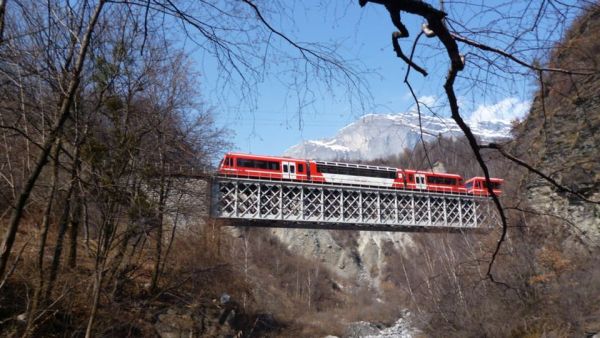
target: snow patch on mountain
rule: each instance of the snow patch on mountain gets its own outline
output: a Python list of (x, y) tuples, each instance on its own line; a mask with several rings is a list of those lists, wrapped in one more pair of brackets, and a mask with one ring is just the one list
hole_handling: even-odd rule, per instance
[[(447, 137), (456, 137), (464, 134), (451, 118), (422, 115), (419, 122), (419, 116), (415, 111), (397, 114), (370, 114), (365, 116), (341, 129), (334, 137), (317, 140), (307, 140), (286, 150), (284, 156), (321, 160), (373, 160), (400, 153), (405, 149), (412, 149), (421, 140), (421, 133), (425, 141), (430, 141), (441, 135)], [(481, 110), (476, 119), (470, 120), (470, 126), (474, 134), (485, 142), (502, 140), (510, 137), (511, 126), (510, 121), (497, 119), (485, 120), (479, 118), (483, 115)]]

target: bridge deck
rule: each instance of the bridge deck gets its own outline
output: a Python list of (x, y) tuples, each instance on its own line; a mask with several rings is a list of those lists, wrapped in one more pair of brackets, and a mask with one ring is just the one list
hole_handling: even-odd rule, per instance
[(381, 189), (370, 187), (341, 186), (282, 181), (270, 181), (238, 178), (216, 177), (212, 180), (211, 212), (213, 217), (225, 219), (229, 219), (232, 225), (324, 229), (341, 229), (387, 231), (462, 231), (469, 230), (484, 231), (492, 229), (498, 222), (496, 211), (489, 198), (469, 195), (453, 195), (407, 190)]

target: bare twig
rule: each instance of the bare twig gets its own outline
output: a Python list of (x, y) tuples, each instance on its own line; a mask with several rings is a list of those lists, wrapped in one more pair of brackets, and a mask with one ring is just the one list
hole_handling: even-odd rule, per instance
[(454, 33), (451, 33), (452, 38), (457, 41), (461, 42), (481, 50), (492, 52), (502, 56), (509, 59), (522, 66), (537, 72), (551, 72), (568, 74), (579, 75), (592, 75), (600, 73), (600, 71), (596, 70), (583, 71), (577, 70), (571, 70), (562, 68), (546, 67), (540, 67), (527, 62), (520, 59), (514, 55), (503, 50), (489, 46), (485, 44), (475, 41)]
[[(392, 35), (392, 42), (394, 50), (398, 58), (399, 58), (406, 62), (409, 66), (409, 71), (411, 67), (413, 68), (424, 76), (428, 75), (427, 71), (422, 68), (412, 61), (412, 52), (411, 54), (411, 58), (406, 57), (402, 51), (398, 41), (401, 36), (395, 32)], [(414, 51), (414, 44), (413, 46), (413, 53)], [(415, 40), (415, 46), (416, 44), (416, 40)]]
[(494, 143), (492, 143), (485, 145), (478, 146), (483, 149), (493, 149), (498, 151), (501, 155), (534, 173), (550, 183), (561, 192), (565, 192), (573, 195), (586, 202), (596, 204), (600, 204), (600, 201), (591, 200), (586, 197), (580, 193), (561, 184), (551, 177), (545, 174), (539, 170), (535, 168), (526, 162), (508, 153), (499, 145)]

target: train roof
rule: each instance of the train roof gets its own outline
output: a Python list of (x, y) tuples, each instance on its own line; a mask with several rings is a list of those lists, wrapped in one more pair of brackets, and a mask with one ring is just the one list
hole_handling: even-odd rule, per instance
[(290, 157), (280, 156), (260, 155), (243, 153), (229, 152), (224, 154), (226, 155), (224, 156), (241, 156), (256, 159), (269, 159), (273, 160), (290, 161), (290, 160), (297, 161), (307, 161), (304, 159), (299, 159)]
[[(370, 169), (389, 171), (393, 171), (395, 172), (399, 169), (392, 167), (378, 166), (359, 164), (348, 163), (327, 161), (314, 161), (315, 163), (325, 165), (330, 165), (342, 167), (348, 167)], [(291, 161), (289, 160), (298, 161), (307, 161), (307, 159), (301, 159), (289, 157), (281, 156), (259, 155), (242, 153), (230, 152), (225, 154), (225, 156), (241, 156), (256, 159), (266, 159), (286, 161)]]
[(345, 163), (341, 162), (319, 161), (314, 161), (318, 164), (325, 165), (329, 165), (341, 167), (357, 168), (370, 169), (386, 171), (391, 171), (395, 172), (399, 169), (393, 167), (379, 166), (361, 164)]
[(448, 173), (444, 173), (428, 171), (424, 171), (409, 169), (401, 170), (409, 174), (419, 174), (434, 175), (448, 177), (454, 178), (458, 178), (462, 179), (462, 176), (458, 174)]
[[(478, 176), (471, 178), (465, 182), (468, 182), (476, 180), (485, 180), (485, 177), (481, 176)], [(500, 183), (504, 182), (504, 180), (500, 178), (490, 178), (490, 181)]]

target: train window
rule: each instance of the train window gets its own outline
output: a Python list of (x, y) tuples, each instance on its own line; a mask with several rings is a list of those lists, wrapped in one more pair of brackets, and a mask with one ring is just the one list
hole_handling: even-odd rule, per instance
[(409, 182), (411, 182), (413, 181), (413, 176), (411, 173), (409, 176), (409, 180), (408, 178)]
[(255, 168), (271, 170), (279, 170), (280, 167), (278, 162), (269, 161), (257, 160), (252, 160), (248, 159), (238, 158), (237, 161), (237, 167)]
[(298, 164), (298, 173), (300, 173), (304, 171), (304, 169), (303, 164)]
[(288, 166), (289, 165), (285, 164), (283, 166), (283, 172), (287, 173), (288, 171)]
[(373, 177), (393, 179), (396, 178), (396, 173), (393, 171), (382, 170), (362, 168), (345, 167), (330, 165), (325, 165), (317, 164), (317, 170), (322, 173), (326, 173), (344, 175)]
[(456, 179), (447, 177), (431, 176), (427, 176), (427, 182), (431, 184), (448, 185), (456, 185)]
[(238, 158), (237, 161), (237, 166), (240, 167), (248, 167), (253, 168), (254, 166), (254, 164), (252, 160), (242, 159), (243, 158)]
[[(498, 182), (491, 182), (491, 185), (492, 189), (497, 190), (501, 189), (500, 188), (500, 185), (502, 185)], [(487, 189), (487, 185), (485, 181), (482, 182), (483, 187)]]
[(295, 173), (295, 166), (294, 165), (290, 165), (290, 173)]
[(473, 182), (468, 182), (467, 184), (466, 182), (465, 188), (469, 190), (473, 188)]

